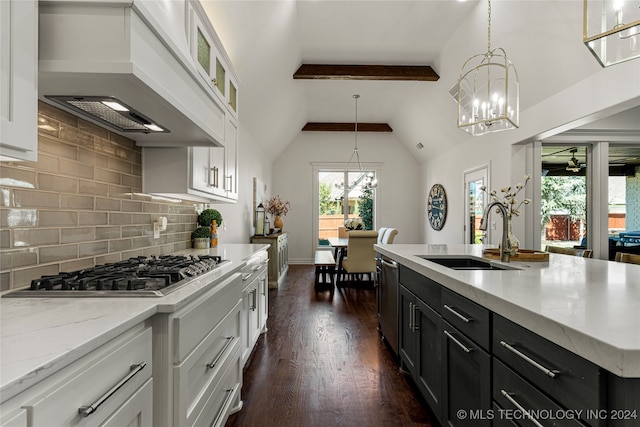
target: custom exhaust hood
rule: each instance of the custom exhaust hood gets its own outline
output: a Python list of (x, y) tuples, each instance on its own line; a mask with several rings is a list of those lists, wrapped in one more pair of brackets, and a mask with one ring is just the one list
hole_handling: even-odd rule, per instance
[(206, 91), (191, 58), (184, 3), (181, 8), (182, 16), (171, 10), (166, 18), (151, 9), (144, 1), (74, 2), (52, 0), (39, 2), (39, 99), (134, 140), (140, 146), (221, 146), (224, 142), (225, 111), (212, 93)]

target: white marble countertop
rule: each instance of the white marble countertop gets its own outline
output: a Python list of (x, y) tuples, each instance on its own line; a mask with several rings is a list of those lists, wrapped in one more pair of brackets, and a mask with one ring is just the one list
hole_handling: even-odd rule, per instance
[(267, 249), (269, 245), (257, 244), (226, 244), (214, 249), (190, 249), (178, 252), (178, 254), (206, 254), (219, 255), (231, 262), (216, 270), (206, 273), (164, 297), (107, 297), (49, 298), (45, 297), (29, 298), (0, 298), (0, 397), (2, 401), (6, 400), (93, 350), (137, 324), (151, 317), (158, 312), (173, 312), (208, 290), (226, 276), (244, 266), (247, 259), (256, 253)]
[(621, 377), (640, 378), (640, 266), (550, 253), (549, 262), (510, 262), (510, 266), (522, 270), (480, 270), (470, 271), (454, 270), (423, 259), (416, 255), (446, 256), (472, 255), (481, 259), (483, 246), (479, 245), (451, 245), (394, 244), (374, 246), (377, 251), (426, 276), (446, 287), (507, 318), (570, 351)]

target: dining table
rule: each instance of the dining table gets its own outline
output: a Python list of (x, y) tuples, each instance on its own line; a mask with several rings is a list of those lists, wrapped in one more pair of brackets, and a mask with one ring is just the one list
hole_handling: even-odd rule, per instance
[(336, 282), (337, 284), (344, 273), (342, 266), (342, 261), (346, 253), (347, 248), (348, 244), (348, 237), (328, 237), (329, 244), (334, 248), (334, 257), (337, 262), (337, 266), (336, 271), (337, 275)]
[(348, 244), (348, 236), (347, 238), (335, 237), (330, 237), (327, 239), (330, 245), (334, 248), (336, 252), (341, 249), (347, 248)]

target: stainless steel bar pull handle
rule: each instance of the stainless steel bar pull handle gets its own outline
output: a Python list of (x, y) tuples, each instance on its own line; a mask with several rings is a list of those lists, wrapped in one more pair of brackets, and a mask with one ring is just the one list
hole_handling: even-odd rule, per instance
[(512, 404), (530, 421), (538, 427), (544, 427), (542, 424), (530, 415), (530, 411), (526, 410), (522, 405), (513, 398), (511, 394), (501, 389), (501, 394)]
[(383, 265), (392, 269), (398, 269), (397, 263), (395, 262), (391, 263), (384, 260), (382, 260), (382, 263)]
[(541, 371), (546, 375), (554, 379), (560, 375), (560, 371), (554, 370), (549, 369), (532, 359), (509, 344), (504, 341), (500, 341), (500, 345), (519, 357), (528, 363)]
[(414, 326), (414, 308), (413, 310), (414, 304), (411, 302), (409, 302), (409, 329), (410, 327), (411, 331), (415, 331)]
[(414, 328), (413, 330), (414, 332), (419, 330), (420, 328), (420, 327), (417, 323), (416, 312), (419, 312), (419, 308), (417, 304), (413, 304), (413, 322)]
[(216, 417), (210, 427), (217, 427), (221, 426), (220, 422), (222, 421), (222, 416), (227, 412), (229, 405), (230, 407), (232, 397), (234, 396), (235, 392), (239, 386), (237, 383), (233, 388), (225, 390), (226, 396), (222, 406)]
[(252, 278), (253, 273), (244, 273), (242, 276), (242, 280), (243, 282), (248, 280), (251, 276)]
[(205, 366), (209, 369), (213, 369), (225, 353), (229, 346), (233, 343), (234, 337), (235, 336), (229, 336), (224, 338), (227, 340), (227, 341), (222, 349), (211, 363), (210, 363)]
[(444, 334), (451, 340), (456, 344), (466, 353), (471, 353), (473, 350), (473, 348), (467, 347), (450, 333), (446, 330), (444, 330)]
[(444, 309), (445, 309), (450, 312), (463, 321), (463, 322), (468, 323), (472, 322), (473, 320), (472, 318), (468, 318), (459, 313), (455, 308), (446, 304), (444, 304)]
[(252, 295), (252, 303), (250, 309), (253, 311), (255, 311), (257, 307), (257, 289), (253, 289), (251, 293)]
[(96, 411), (100, 405), (101, 405), (113, 395), (146, 366), (146, 362), (142, 362), (138, 364), (130, 366), (130, 373), (116, 384), (101, 397), (97, 401), (90, 405), (86, 406), (81, 406), (78, 410), (79, 415), (82, 417), (87, 417)]

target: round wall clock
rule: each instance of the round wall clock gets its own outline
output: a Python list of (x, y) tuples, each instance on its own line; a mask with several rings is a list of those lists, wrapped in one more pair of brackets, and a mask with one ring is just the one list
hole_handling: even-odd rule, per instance
[(428, 216), (428, 220), (431, 226), (435, 230), (441, 230), (443, 227), (446, 219), (447, 211), (447, 199), (444, 187), (440, 184), (434, 184), (431, 189), (428, 196), (427, 212)]

